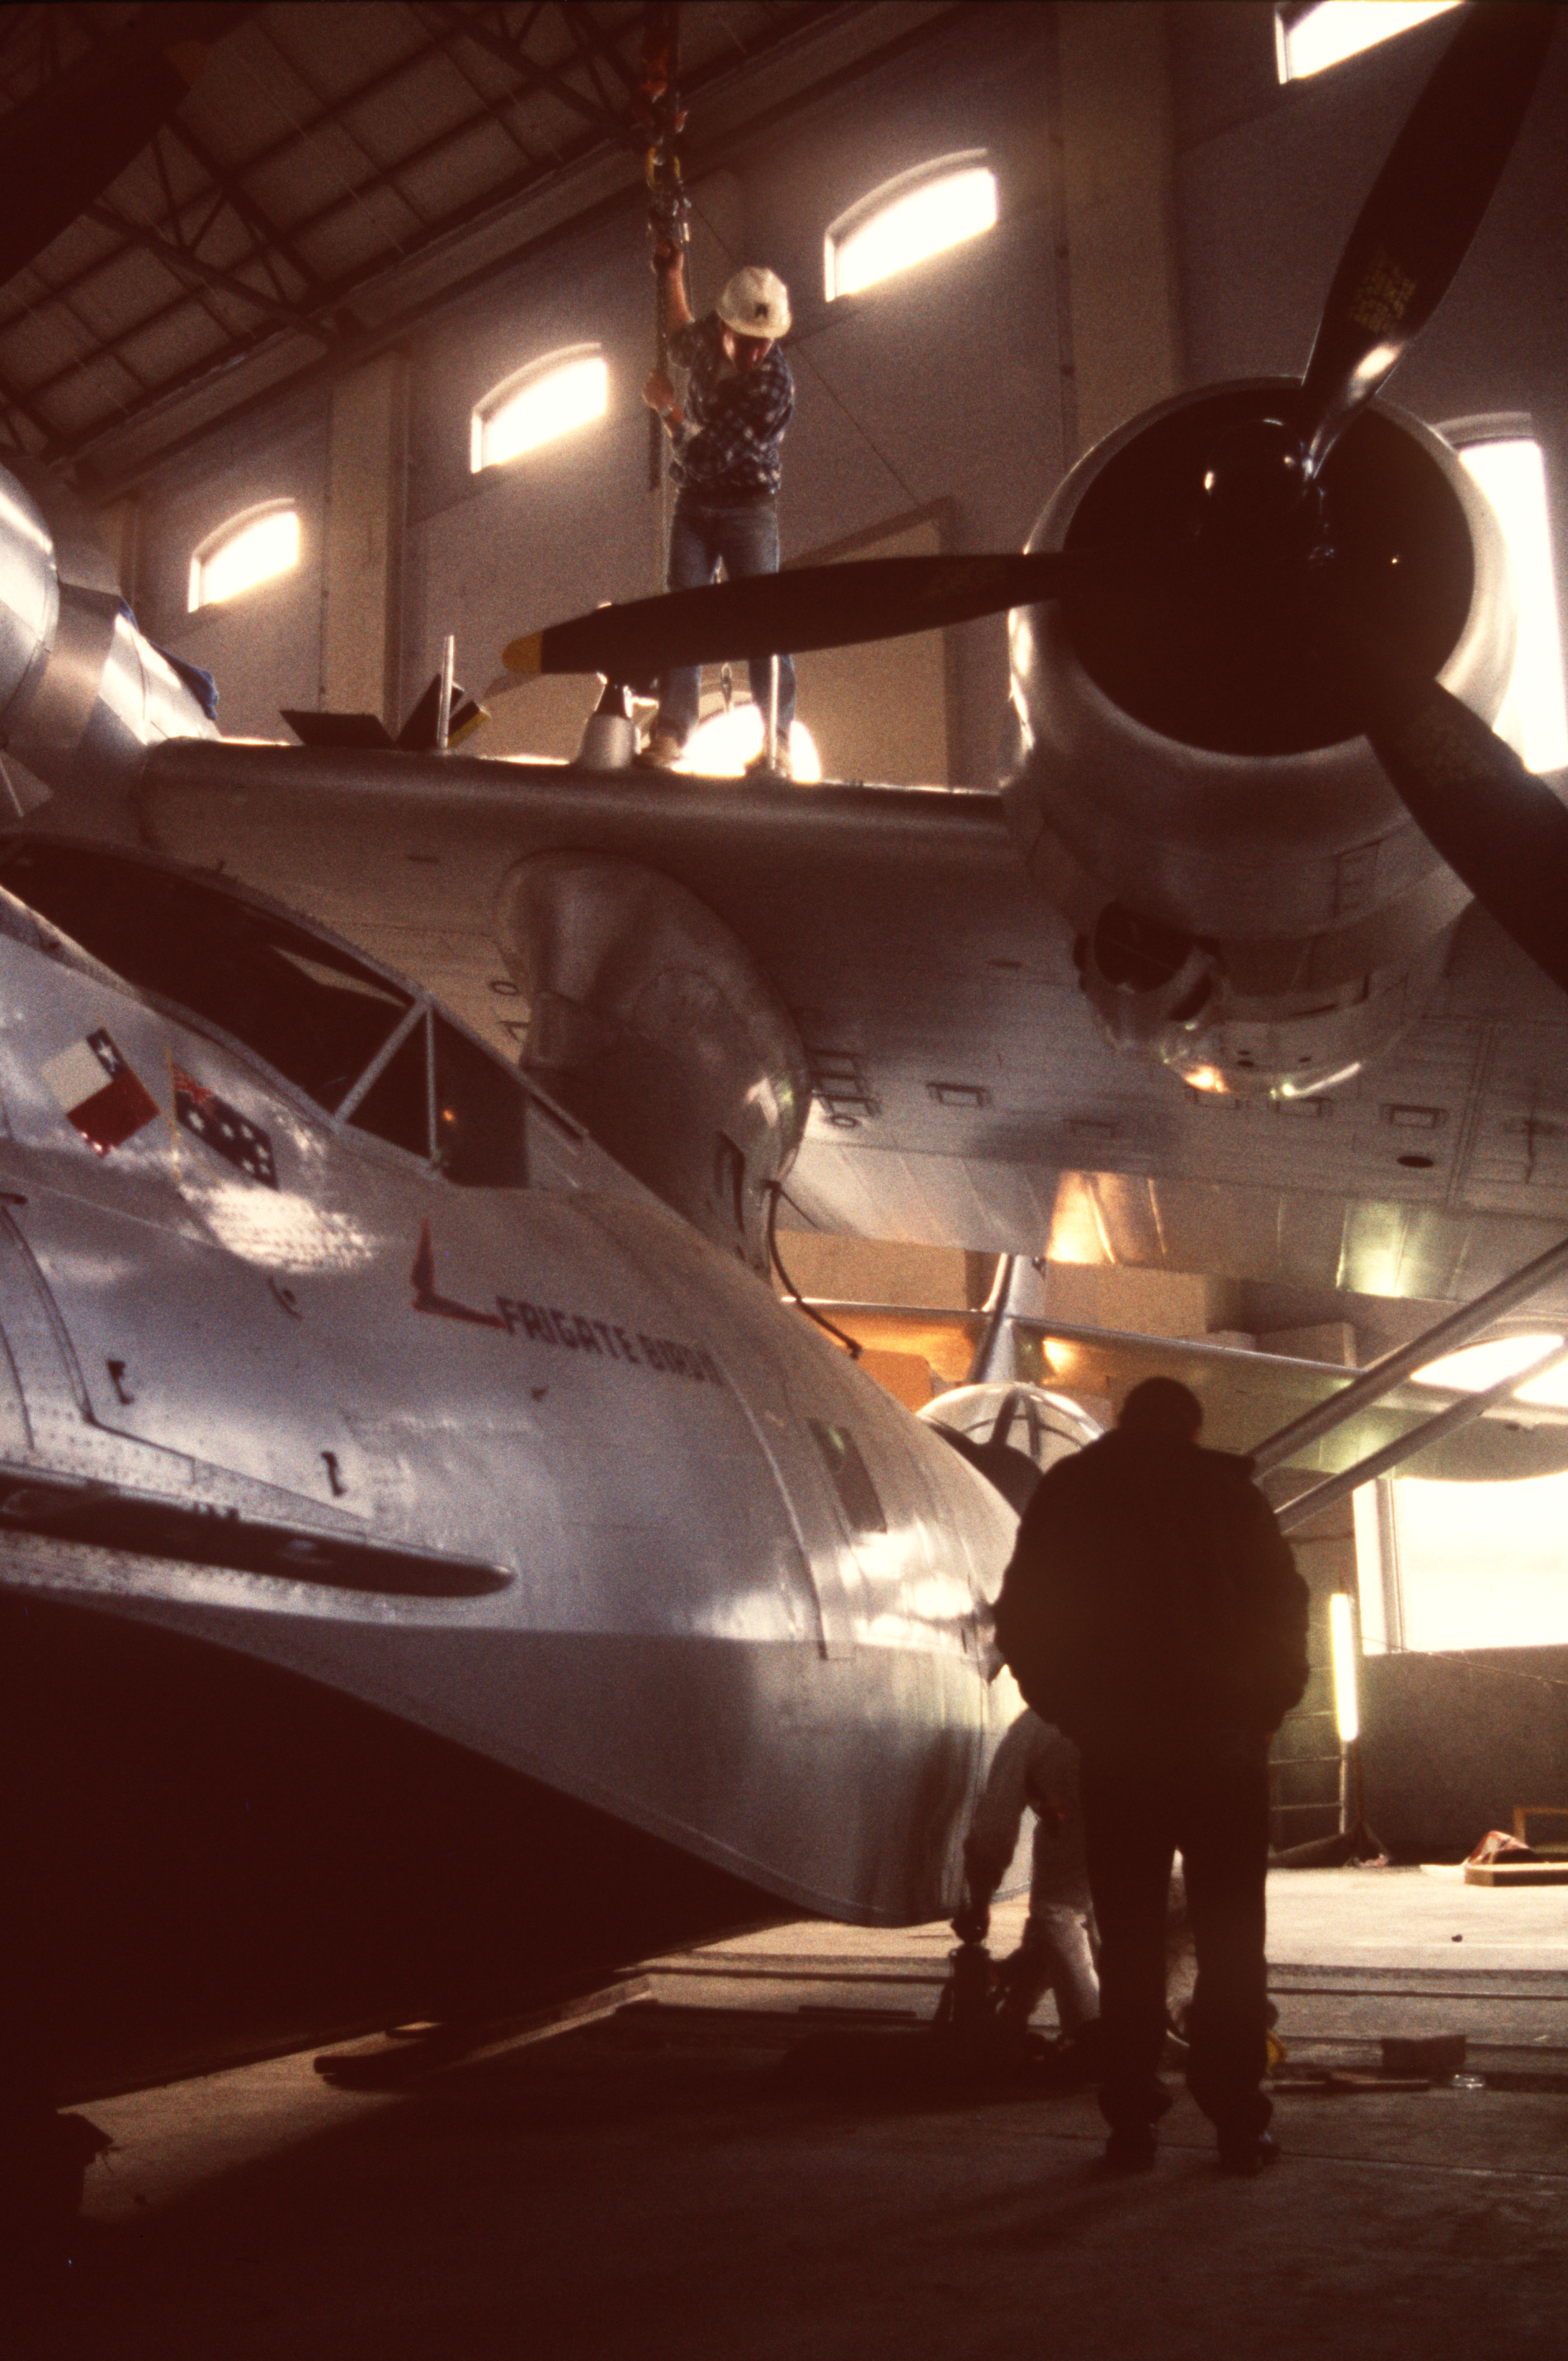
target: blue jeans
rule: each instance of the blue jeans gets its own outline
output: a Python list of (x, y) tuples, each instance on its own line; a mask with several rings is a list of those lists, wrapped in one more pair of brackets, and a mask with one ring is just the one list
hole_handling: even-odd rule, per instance
[[(728, 578), (733, 581), (779, 570), (778, 519), (773, 503), (748, 505), (697, 502), (683, 492), (676, 501), (672, 519), (667, 584), (671, 591), (699, 588), (714, 580), (721, 560)], [(676, 667), (662, 676), (655, 729), (673, 732), (684, 745), (699, 714), (700, 668)], [(779, 656), (778, 728), (781, 744), (786, 747), (795, 706), (795, 675), (790, 655)], [(770, 689), (770, 657), (748, 657), (751, 695), (766, 719)]]

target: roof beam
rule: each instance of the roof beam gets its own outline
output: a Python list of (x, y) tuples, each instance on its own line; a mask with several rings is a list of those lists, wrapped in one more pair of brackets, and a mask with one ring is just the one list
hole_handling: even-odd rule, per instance
[[(243, 302), (274, 321), (311, 335), (329, 347), (335, 338), (304, 312), (258, 291), (229, 271), (207, 262), (188, 248), (172, 244), (153, 230), (127, 217), (101, 200), (87, 208), (87, 216), (153, 256), (187, 284), (214, 289)], [(228, 332), (230, 324), (220, 318), (218, 324)]]
[(258, 241), (258, 250), (265, 247), (281, 257), (304, 282), (305, 293), (313, 303), (329, 301), (326, 284), (297, 251), (291, 237), (273, 223), (241, 184), (236, 175), (222, 165), (202, 139), (176, 116), (169, 119), (166, 128), (179, 139), (195, 162), (208, 174), (215, 188), (221, 189), (239, 219)]
[[(420, 230), (429, 224), (407, 192), (397, 185), (390, 169), (382, 168), (346, 119), (349, 109), (358, 102), (359, 93), (347, 93), (339, 101), (328, 104), (297, 59), (284, 52), (264, 25), (261, 30), (277, 62), (303, 86), (319, 111), (314, 125), (308, 129), (300, 126), (301, 137), (314, 141), (322, 131), (332, 127), (349, 143), (370, 169), (367, 180), (345, 184), (367, 214), (364, 192), (371, 187), (386, 186)], [(370, 213), (371, 223), (394, 247), (401, 250), (399, 238)], [(274, 93), (269, 93), (281, 112), (293, 116)]]
[[(620, 218), (638, 202), (639, 184), (630, 182), (414, 302), (398, 305), (372, 326), (356, 321), (335, 348), (287, 372), (283, 379), (233, 400), (222, 412), (174, 432), (154, 450), (118, 471), (111, 456), (105, 483), (120, 489), (143, 479), (165, 461), (267, 410), (282, 390), (324, 379), (388, 348), (430, 320), (449, 315), (493, 287), (499, 277), (597, 224)], [(976, 9), (979, 0), (948, 0), (948, 4), (895, 38), (867, 50), (806, 88), (729, 127), (692, 155), (695, 167), (710, 170), (777, 120), (811, 105), (916, 49)], [(591, 111), (600, 139), (587, 135), (555, 165), (515, 173), (437, 222), (406, 258), (410, 263), (478, 221), (494, 217), (564, 170), (575, 170), (604, 149), (602, 115)], [(737, 39), (738, 58), (712, 61), (690, 79), (692, 97), (756, 68), (780, 49), (792, 48), (854, 15), (858, 0), (830, 0), (810, 12), (810, 23), (802, 28), (794, 10), (750, 49)], [(243, 362), (269, 341), (265, 332), (190, 367), (153, 390), (135, 423), (141, 427), (156, 409), (191, 393), (205, 380)], [(314, 281), (313, 308), (335, 306), (341, 319), (350, 285), (396, 283), (404, 266), (399, 262), (370, 274), (357, 273), (340, 289)], [(115, 441), (121, 422), (106, 418), (74, 434), (63, 449), (79, 462)], [(399, 163), (403, 169), (421, 160), (450, 138), (471, 134), (476, 117), (433, 137)], [(465, 36), (489, 33), (442, 0), (437, 12)], [(340, 196), (293, 231), (305, 236), (349, 201)], [(433, 44), (444, 47), (427, 19), (437, 0), (418, 11)], [(640, 153), (640, 143), (628, 142), (622, 154)], [(543, 0), (538, 0), (526, 26), (532, 27)], [(624, 140), (628, 126), (618, 122), (617, 130)], [(477, 46), (492, 49), (494, 41), (482, 38)], [(509, 45), (506, 62), (519, 63)], [(579, 100), (576, 112), (590, 112)]]
[(607, 114), (615, 112), (609, 93), (600, 77), (596, 45), (587, 38), (578, 20), (582, 11), (574, 6), (558, 5), (558, 12), (589, 80)]
[[(348, 330), (361, 326), (349, 306), (346, 290), (339, 291), (320, 278), (299, 251), (293, 236), (333, 218), (350, 199), (334, 200), (288, 235), (262, 211), (234, 171), (225, 167), (186, 122), (176, 115), (162, 127), (178, 140), (224, 195), (256, 242), (255, 259), (267, 269), (292, 324), (304, 327), (309, 315), (334, 309)], [(550, 70), (523, 56), (511, 43), (438, 1), (437, 13), (451, 22), (439, 33), (425, 26), (433, 49), (444, 51), (464, 38), (499, 55), (520, 75), (520, 89), (551, 86), (602, 134), (609, 128), (624, 137), (625, 124), (590, 104)], [(322, 106), (316, 115), (267, 146), (247, 161), (246, 170), (272, 160), (337, 118), (332, 107)], [(355, 193), (362, 200), (366, 188), (383, 184), (397, 194), (396, 172), (472, 128), (471, 121), (441, 135), (388, 170), (377, 168)], [(350, 94), (356, 102), (400, 78), (422, 60), (418, 56), (397, 60)], [(270, 258), (275, 252), (305, 281), (301, 298), (291, 303)], [(104, 267), (100, 258), (49, 291), (56, 300), (63, 300)], [(540, 0), (522, 27), (525, 38), (543, 8)], [(165, 306), (137, 326), (152, 325), (169, 315)], [(582, 149), (562, 158), (556, 150), (556, 164), (577, 162)], [(493, 116), (496, 105), (475, 93)], [(444, 235), (447, 224), (433, 225), (434, 236)]]
[(452, 0), (430, 0), (436, 16), (461, 35), (499, 60), (516, 73), (522, 87), (535, 91), (546, 90), (598, 128), (618, 140), (626, 137), (626, 125), (620, 116), (580, 93), (556, 71), (452, 5)]
[[(162, 128), (179, 138), (213, 181), (213, 187), (199, 195), (216, 199), (217, 209), (228, 203), (254, 241), (250, 252), (240, 258), (241, 268), (253, 261), (271, 278), (277, 301), (287, 308), (302, 311), (309, 306), (291, 301), (278, 276), (274, 249), (284, 255), (313, 293), (320, 291), (320, 308), (327, 308), (325, 287), (292, 252), (286, 238), (275, 229), (235, 181), (207, 153), (198, 139), (181, 123), (170, 120)], [(114, 259), (101, 255), (49, 288), (51, 299), (65, 301), (102, 272)], [(167, 317), (166, 310), (148, 314), (147, 325)], [(177, 235), (173, 240), (183, 255), (192, 250)], [(118, 221), (115, 225), (127, 234), (133, 225)], [(210, 215), (200, 235), (204, 236), (214, 215)], [(195, 195), (187, 203), (195, 204), (201, 198)], [(178, 230), (172, 215), (169, 227)]]
[[(250, 335), (237, 331), (214, 309), (204, 291), (192, 286), (115, 334), (101, 338), (88, 354), (76, 356), (38, 381), (32, 390), (38, 394), (51, 392), (83, 369), (104, 359), (114, 359), (132, 376), (151, 402), (162, 398), (171, 382), (178, 383), (247, 356), (260, 337), (278, 333), (270, 324)], [(200, 303), (228, 343), (203, 355), (199, 361), (178, 373), (175, 379), (148, 384), (123, 358), (124, 348), (162, 324), (193, 300)]]
[(4, 374), (0, 372), (0, 405), (26, 418), (45, 439), (47, 448), (51, 451), (60, 445), (59, 432), (36, 407), (31, 398), (22, 393)]
[[(586, 137), (564, 154), (557, 150), (553, 163), (531, 159), (532, 170), (486, 191), (482, 196), (428, 225), (417, 238), (400, 251), (393, 269), (414, 260), (427, 248), (466, 224), (475, 213), (490, 211), (526, 193), (555, 171), (578, 165), (604, 149), (603, 117), (595, 116), (599, 138)], [(424, 162), (455, 142), (469, 137), (480, 118), (471, 115), (439, 131), (385, 168), (376, 167), (356, 185), (326, 202), (295, 228), (308, 235), (364, 199), (366, 192), (383, 184), (397, 192), (397, 175)], [(360, 270), (356, 275), (360, 283), (378, 274)], [(433, 36), (433, 48), (442, 45), (440, 36)], [(618, 130), (625, 130), (617, 118)]]
[(433, 36), (433, 46), (447, 56), (449, 63), (477, 101), (510, 143), (531, 166), (539, 166), (542, 160), (528, 146), (519, 131), (508, 119), (505, 102), (498, 102), (483, 91), (459, 56), (452, 53), (461, 47), (461, 36), (449, 28)]
[(604, 27), (587, 8), (562, 5), (560, 11), (576, 43), (586, 53), (590, 49), (614, 69), (630, 101), (638, 90), (639, 78), (623, 55), (614, 34)]

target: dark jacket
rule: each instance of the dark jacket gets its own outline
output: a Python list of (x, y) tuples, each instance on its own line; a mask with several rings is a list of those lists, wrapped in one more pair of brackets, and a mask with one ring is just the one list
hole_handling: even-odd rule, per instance
[(1240, 1738), (1261, 1744), (1306, 1689), (1307, 1592), (1270, 1509), (1240, 1459), (1190, 1444), (1115, 1433), (1048, 1469), (1024, 1516), (996, 1612), (997, 1637), (1028, 1704), (1089, 1751), (1154, 1754), (1227, 1750)]
[(794, 410), (794, 388), (788, 364), (776, 343), (756, 368), (740, 373), (724, 359), (723, 324), (714, 312), (679, 330), (670, 340), (671, 359), (691, 370), (685, 399), (685, 424), (676, 432), (671, 474), (690, 498), (699, 500), (757, 502), (776, 497), (782, 476), (781, 444)]

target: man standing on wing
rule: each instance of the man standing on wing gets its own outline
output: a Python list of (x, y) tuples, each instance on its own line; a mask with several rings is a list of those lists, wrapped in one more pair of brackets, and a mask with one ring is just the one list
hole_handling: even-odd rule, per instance
[(1307, 1589), (1245, 1460), (1198, 1446), (1202, 1408), (1186, 1386), (1157, 1376), (1132, 1389), (1113, 1432), (1047, 1470), (1025, 1513), (996, 1612), (997, 1637), (1028, 1703), (1078, 1742), (1087, 1868), (1101, 1941), (1102, 2109), (1111, 2128), (1105, 2161), (1121, 2171), (1151, 2168), (1157, 2146), (1153, 2126), (1169, 2104), (1157, 2074), (1165, 2034), (1165, 1921), (1173, 1852), (1182, 1851), (1199, 1976), (1188, 2019), (1190, 2090), (1217, 2128), (1222, 2169), (1251, 2175), (1277, 2155), (1261, 2083), (1266, 2062), (1265, 1888), (1268, 1839), (1267, 1753), (1272, 1732), (1306, 1689)]
[[(642, 400), (661, 416), (674, 445), (672, 473), (679, 488), (672, 519), (667, 586), (673, 592), (711, 583), (721, 562), (729, 580), (776, 572), (780, 564), (776, 501), (782, 474), (781, 444), (795, 405), (792, 375), (777, 343), (791, 326), (787, 289), (772, 270), (748, 266), (731, 276), (712, 312), (697, 321), (690, 309), (680, 247), (661, 243), (652, 261), (666, 281), (671, 358), (690, 371), (684, 411), (668, 377), (654, 369), (642, 387)], [(659, 707), (647, 743), (636, 760), (645, 766), (667, 770), (676, 765), (699, 713), (700, 669), (674, 668), (661, 679)], [(776, 774), (790, 775), (789, 744), (795, 701), (795, 666), (787, 654), (779, 656)], [(771, 659), (752, 656), (749, 663), (752, 698), (766, 717), (770, 698)], [(756, 774), (769, 769), (766, 742), (746, 770)]]

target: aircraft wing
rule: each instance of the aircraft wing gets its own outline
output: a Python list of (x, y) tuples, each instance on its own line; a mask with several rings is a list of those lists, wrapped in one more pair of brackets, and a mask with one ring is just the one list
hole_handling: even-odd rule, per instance
[(870, 1235), (1191, 1270), (1379, 1295), (1466, 1298), (1527, 1260), (1568, 1226), (1568, 1005), (1480, 910), (1464, 920), (1446, 983), (1393, 1054), (1334, 1092), (1281, 1105), (1208, 1098), (1110, 1050), (1079, 990), (1066, 930), (1030, 886), (995, 793), (979, 790), (721, 780), (464, 757), (341, 752), (217, 741), (170, 741), (150, 756), (137, 798), (146, 840), (190, 862), (217, 865), (313, 914), (433, 989), (488, 1038), (516, 1054), (528, 1015), (497, 953), (491, 918), (499, 883), (518, 858), (555, 849), (596, 850), (674, 876), (740, 935), (794, 1015), (813, 1069), (813, 1114), (787, 1194), (803, 1224)]

